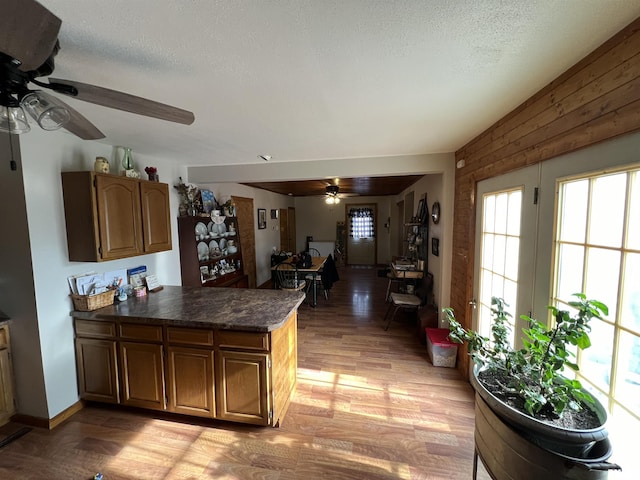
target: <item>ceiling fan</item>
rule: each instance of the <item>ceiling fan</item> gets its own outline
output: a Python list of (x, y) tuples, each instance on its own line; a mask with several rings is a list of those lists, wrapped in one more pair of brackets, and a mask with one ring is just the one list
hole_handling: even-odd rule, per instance
[(84, 140), (100, 139), (106, 137), (101, 131), (80, 113), (57, 97), (42, 90), (29, 88), (30, 84), (84, 101), (141, 115), (187, 125), (193, 124), (195, 118), (192, 112), (122, 92), (69, 80), (50, 78), (45, 83), (41, 79), (52, 74), (55, 68), (54, 59), (60, 48), (58, 36), (62, 21), (47, 9), (34, 0), (2, 0), (2, 14), (0, 22), (0, 131), (17, 134), (26, 132), (30, 130), (25, 111), (45, 130), (54, 130), (62, 127)]
[(342, 197), (358, 196), (358, 193), (340, 193), (340, 187), (336, 184), (330, 184), (325, 186), (325, 203), (330, 205), (335, 204), (339, 204)]
[(340, 197), (338, 196), (339, 192), (339, 185), (327, 185), (325, 188), (325, 196), (326, 194), (325, 202), (328, 204), (338, 204), (340, 201)]

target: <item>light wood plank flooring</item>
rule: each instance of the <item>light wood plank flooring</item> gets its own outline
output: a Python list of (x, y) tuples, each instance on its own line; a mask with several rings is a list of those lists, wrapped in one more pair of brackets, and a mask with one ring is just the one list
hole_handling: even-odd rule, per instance
[(385, 332), (382, 319), (386, 310), (384, 299), (387, 279), (377, 276), (377, 269), (341, 267), (339, 271), (341, 278), (331, 290), (329, 301), (320, 296), (315, 310), (304, 303), (299, 312), (299, 366), (296, 394), (280, 428), (261, 428), (218, 422), (181, 420), (133, 411), (93, 405), (85, 408), (52, 431), (35, 429), (0, 449), (0, 479), (90, 479), (97, 472), (103, 472), (105, 480), (128, 479), (226, 479), (297, 480), (334, 479), (338, 480), (375, 479), (471, 479), (474, 419), (472, 388), (454, 369), (433, 367), (428, 360), (425, 346), (419, 342), (411, 315), (404, 315)]

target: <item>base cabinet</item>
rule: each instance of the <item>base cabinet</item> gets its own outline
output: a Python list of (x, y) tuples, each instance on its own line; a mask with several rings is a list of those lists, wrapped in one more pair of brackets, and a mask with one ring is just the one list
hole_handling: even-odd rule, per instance
[(112, 340), (104, 340), (88, 338), (77, 338), (76, 343), (76, 352), (79, 387), (84, 399), (88, 400), (111, 403), (119, 403), (119, 390), (117, 377), (116, 354), (116, 342)]
[(210, 350), (173, 346), (169, 346), (167, 352), (168, 411), (184, 414), (212, 418), (216, 416), (214, 401), (214, 352)]
[(142, 319), (137, 323), (115, 317), (111, 321), (75, 319), (78, 378), (81, 398), (101, 402), (116, 403), (143, 408), (258, 425), (276, 425), (284, 416), (295, 387), (297, 360), (296, 345), (297, 313), (293, 312), (281, 328), (271, 332), (247, 332), (161, 325), (151, 325), (152, 319)]
[(10, 349), (9, 330), (8, 324), (0, 326), (0, 425), (7, 423), (15, 412), (14, 389), (14, 383)]
[(226, 420), (262, 425), (269, 425), (272, 416), (267, 388), (268, 382), (268, 366), (269, 358), (267, 354), (246, 353), (230, 351), (219, 351), (217, 364), (219, 368), (218, 377), (219, 381), (218, 388), (218, 418)]
[(165, 406), (163, 356), (162, 346), (158, 345), (133, 342), (120, 342), (120, 357), (122, 364), (122, 380), (123, 386), (122, 403), (126, 405), (157, 410), (163, 410)]

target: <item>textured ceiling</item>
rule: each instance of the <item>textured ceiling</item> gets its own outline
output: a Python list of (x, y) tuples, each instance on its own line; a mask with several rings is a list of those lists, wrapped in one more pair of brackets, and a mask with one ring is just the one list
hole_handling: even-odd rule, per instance
[(55, 76), (111, 88), (192, 110), (197, 120), (190, 126), (172, 124), (77, 101), (68, 101), (106, 133), (105, 144), (130, 146), (136, 152), (184, 161), (191, 165), (226, 165), (259, 163), (258, 154), (270, 154), (273, 162), (284, 162), (447, 152), (455, 151), (640, 15), (640, 0), (417, 0), (413, 1), (369, 0), (197, 0), (185, 1), (127, 0), (42, 0), (43, 4), (63, 20)]

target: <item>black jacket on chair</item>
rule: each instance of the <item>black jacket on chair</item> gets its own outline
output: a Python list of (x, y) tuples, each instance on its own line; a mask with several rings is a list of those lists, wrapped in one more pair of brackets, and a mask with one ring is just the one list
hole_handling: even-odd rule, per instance
[(332, 288), (333, 283), (339, 280), (339, 277), (335, 262), (331, 253), (327, 258), (323, 267), (321, 274), (321, 278), (323, 285), (324, 289), (328, 291)]

